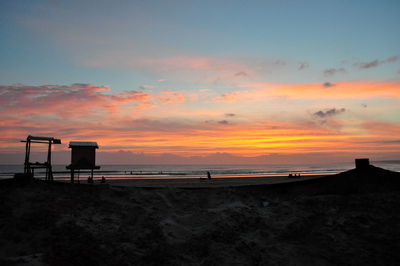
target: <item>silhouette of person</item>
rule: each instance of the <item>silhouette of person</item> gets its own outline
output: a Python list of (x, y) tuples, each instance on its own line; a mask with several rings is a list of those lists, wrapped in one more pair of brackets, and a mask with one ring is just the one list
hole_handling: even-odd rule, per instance
[(101, 183), (105, 183), (106, 181), (105, 177), (103, 176), (102, 175)]
[(211, 179), (211, 175), (209, 171), (207, 171), (207, 177), (210, 181)]

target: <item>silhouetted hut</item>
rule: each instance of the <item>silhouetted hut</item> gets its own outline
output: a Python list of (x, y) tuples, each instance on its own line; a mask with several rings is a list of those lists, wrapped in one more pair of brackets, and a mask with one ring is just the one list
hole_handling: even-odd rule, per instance
[(71, 164), (66, 167), (71, 170), (71, 182), (74, 183), (74, 173), (77, 169), (78, 173), (79, 178), (79, 173), (81, 169), (91, 170), (91, 176), (93, 179), (93, 169), (100, 169), (100, 166), (96, 166), (96, 149), (100, 148), (96, 142), (79, 142), (75, 141), (69, 143), (69, 148), (72, 148), (71, 155)]
[(355, 159), (355, 161), (356, 169), (364, 171), (362, 170), (364, 170), (368, 169), (369, 165), (369, 159), (367, 158), (361, 158), (359, 159)]

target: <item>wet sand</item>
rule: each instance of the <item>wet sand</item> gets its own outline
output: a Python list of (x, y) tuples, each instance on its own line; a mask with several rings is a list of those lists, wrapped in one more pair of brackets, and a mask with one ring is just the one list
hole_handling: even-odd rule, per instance
[[(187, 178), (165, 179), (118, 179), (108, 178), (107, 183), (112, 186), (136, 187), (149, 188), (176, 187), (174, 188), (206, 188), (229, 187), (255, 186), (260, 185), (268, 185), (286, 183), (301, 182), (320, 178), (326, 175), (307, 175), (309, 176), (294, 177), (290, 178), (287, 176), (255, 176), (251, 177), (213, 178), (210, 180), (206, 178)], [(97, 180), (95, 184), (101, 184)]]

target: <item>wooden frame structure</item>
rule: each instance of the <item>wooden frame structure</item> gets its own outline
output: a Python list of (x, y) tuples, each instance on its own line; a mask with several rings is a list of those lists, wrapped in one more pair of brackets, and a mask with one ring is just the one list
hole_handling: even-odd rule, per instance
[[(48, 181), (53, 181), (53, 176), (51, 160), (51, 150), (52, 144), (61, 144), (61, 140), (60, 139), (56, 139), (52, 137), (45, 137), (33, 136), (29, 135), (26, 140), (22, 140), (21, 142), (25, 142), (26, 143), (25, 154), (24, 171), (24, 175), (28, 175), (32, 177), (34, 177), (34, 169), (41, 168), (42, 168), (46, 169), (46, 173), (45, 180)], [(36, 162), (34, 163), (30, 162), (30, 154), (32, 142), (33, 143), (47, 144), (48, 148), (47, 161), (42, 163)]]

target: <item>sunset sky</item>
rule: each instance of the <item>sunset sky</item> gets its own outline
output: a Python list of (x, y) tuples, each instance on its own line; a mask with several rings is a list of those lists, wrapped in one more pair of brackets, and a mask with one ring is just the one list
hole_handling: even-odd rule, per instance
[(51, 136), (62, 139), (63, 145), (55, 146), (55, 162), (67, 164), (69, 159), (68, 141), (97, 141), (100, 146), (98, 153), (100, 163), (306, 163), (345, 162), (357, 157), (366, 157), (376, 160), (400, 159), (400, 1), (330, 1), (326, 0), (306, 1), (183, 1), (96, 1), (82, 0), (60, 1), (20, 1), (2, 0), (0, 6), (0, 163), (23, 163), (24, 145), (18, 141), (30, 135)]

